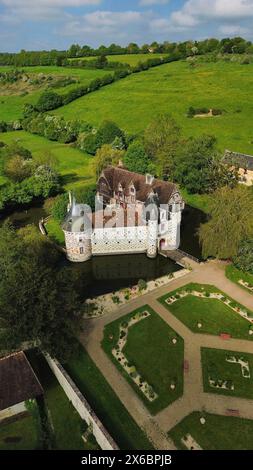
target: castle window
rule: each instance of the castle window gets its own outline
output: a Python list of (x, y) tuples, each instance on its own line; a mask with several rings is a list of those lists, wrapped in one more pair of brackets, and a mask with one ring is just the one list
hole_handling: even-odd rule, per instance
[(84, 252), (84, 251), (83, 247), (80, 247), (80, 254), (83, 254)]

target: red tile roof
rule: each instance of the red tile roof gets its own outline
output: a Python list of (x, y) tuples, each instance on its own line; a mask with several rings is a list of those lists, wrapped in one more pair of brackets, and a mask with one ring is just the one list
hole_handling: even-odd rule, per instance
[(147, 200), (149, 193), (153, 190), (158, 196), (160, 204), (168, 204), (169, 201), (173, 193), (178, 191), (177, 186), (173, 183), (160, 180), (154, 178), (151, 184), (146, 184), (146, 177), (147, 176), (132, 172), (120, 167), (107, 167), (103, 172), (101, 176), (102, 178), (105, 177), (109, 185), (110, 189), (112, 193), (118, 190), (118, 185), (121, 184), (124, 191), (127, 192), (130, 185), (133, 184), (136, 190), (136, 199), (139, 201), (144, 202)]

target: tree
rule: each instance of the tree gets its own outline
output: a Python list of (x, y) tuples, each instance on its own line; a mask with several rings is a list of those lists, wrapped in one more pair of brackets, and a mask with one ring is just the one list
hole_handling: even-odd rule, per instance
[(173, 161), (172, 173), (175, 180), (177, 182), (187, 189), (189, 193), (207, 193), (212, 192), (221, 187), (227, 185), (235, 185), (237, 182), (236, 172), (227, 168), (221, 161), (221, 157), (216, 148), (216, 139), (212, 136), (204, 135), (198, 138), (192, 138), (179, 147), (178, 152)]
[(75, 336), (79, 328), (80, 310), (80, 303), (70, 274), (66, 268), (59, 268), (59, 254), (52, 244), (32, 226), (27, 227), (16, 233), (10, 225), (4, 225), (0, 230), (0, 293), (1, 349), (11, 350), (22, 347), (22, 343), (27, 341), (37, 344), (51, 355), (64, 361), (70, 357), (75, 347)]
[(112, 165), (116, 165), (123, 159), (124, 155), (125, 152), (121, 150), (115, 149), (113, 149), (110, 145), (106, 144), (108, 145), (103, 145), (99, 150), (98, 148), (94, 161), (94, 166), (95, 172), (97, 177), (99, 177), (102, 171), (108, 166)]
[(109, 144), (113, 143), (116, 137), (123, 138), (124, 134), (122, 130), (112, 121), (107, 120), (109, 121), (104, 121), (99, 128), (96, 137), (98, 147), (100, 147), (105, 144)]
[(91, 133), (87, 135), (86, 133), (80, 136), (79, 135), (78, 143), (78, 147), (79, 145), (81, 149), (88, 153), (92, 155), (95, 155), (98, 148), (97, 138), (96, 134), (93, 134)]
[(64, 193), (56, 197), (53, 202), (49, 210), (50, 215), (52, 215), (54, 219), (61, 223), (64, 219), (66, 216), (67, 212), (67, 208), (69, 200), (68, 193)]
[(41, 166), (47, 166), (56, 171), (59, 165), (59, 161), (57, 157), (50, 151), (46, 150), (48, 151), (45, 151), (41, 154), (37, 154), (33, 156), (33, 161), (36, 167)]
[(252, 216), (253, 210), (253, 196), (252, 191), (241, 185), (232, 189), (228, 188), (221, 188), (214, 193), (210, 206), (210, 219), (206, 224), (202, 224), (199, 231), (200, 240), (202, 244), (202, 251), (204, 258), (211, 256), (221, 259), (228, 259), (237, 256), (242, 240), (253, 238), (253, 220)]
[(240, 243), (237, 255), (233, 258), (234, 266), (240, 270), (253, 274), (253, 238), (245, 240), (244, 240)]
[(32, 167), (30, 163), (25, 160), (19, 155), (15, 155), (7, 160), (5, 165), (4, 170), (5, 175), (13, 181), (16, 182), (20, 182), (32, 175), (31, 174), (32, 172)]
[(77, 189), (75, 192), (75, 196), (78, 202), (79, 203), (88, 205), (91, 209), (93, 212), (95, 209), (95, 200), (96, 196), (97, 188), (96, 184), (92, 184), (81, 189)]
[(124, 157), (124, 163), (127, 169), (131, 171), (143, 174), (147, 173), (150, 171), (151, 161), (149, 157), (145, 151), (144, 147), (142, 143), (138, 141), (134, 141), (129, 147)]
[(39, 112), (44, 112), (55, 109), (63, 105), (63, 100), (62, 96), (61, 96), (56, 93), (52, 91), (47, 91), (43, 93), (42, 93), (37, 103), (36, 107)]
[(147, 128), (144, 135), (144, 147), (151, 160), (153, 160), (157, 167), (158, 173), (161, 177), (169, 174), (171, 170), (172, 162), (176, 154), (180, 140), (180, 129), (173, 118), (168, 114), (161, 114), (156, 117)]

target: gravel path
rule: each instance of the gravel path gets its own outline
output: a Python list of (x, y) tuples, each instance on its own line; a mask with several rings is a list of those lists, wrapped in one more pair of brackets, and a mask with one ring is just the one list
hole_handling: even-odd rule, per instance
[[(100, 318), (86, 321), (84, 326), (85, 330), (81, 337), (81, 341), (96, 364), (112, 387), (119, 398), (140, 427), (144, 430), (157, 449), (176, 449), (173, 443), (167, 436), (167, 432), (191, 412), (203, 409), (207, 412), (225, 415), (228, 409), (238, 409), (241, 417), (253, 419), (253, 400), (206, 393), (203, 392), (200, 353), (200, 347), (225, 349), (243, 352), (253, 353), (253, 343), (246, 340), (231, 339), (227, 341), (215, 336), (200, 334), (194, 334), (163, 306), (155, 299), (186, 284), (192, 282), (207, 284), (212, 284), (248, 308), (253, 310), (253, 296), (249, 293), (232, 282), (225, 277), (225, 263), (213, 261), (198, 265), (194, 263), (192, 271), (182, 278), (171, 282), (166, 286), (161, 287), (136, 299), (121, 307), (119, 306), (117, 313), (108, 314)], [(153, 417), (134, 391), (102, 349), (100, 345), (103, 335), (104, 325), (146, 304), (150, 305), (166, 323), (178, 332), (185, 342), (185, 358), (189, 363), (189, 371), (184, 374), (184, 393), (182, 397)]]

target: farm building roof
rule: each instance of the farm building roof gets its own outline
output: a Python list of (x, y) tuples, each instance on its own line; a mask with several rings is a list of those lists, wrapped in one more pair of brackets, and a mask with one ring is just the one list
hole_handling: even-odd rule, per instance
[(236, 152), (232, 152), (232, 151), (227, 150), (225, 151), (224, 160), (223, 158), (224, 163), (230, 164), (234, 166), (238, 166), (240, 168), (251, 170), (253, 171), (253, 156)]
[(38, 397), (43, 394), (43, 390), (33, 370), (23, 351), (0, 358), (0, 410), (3, 410), (14, 405), (30, 399)]

